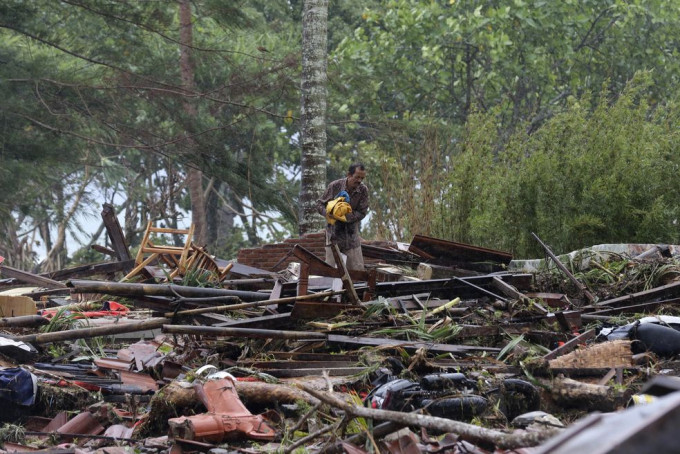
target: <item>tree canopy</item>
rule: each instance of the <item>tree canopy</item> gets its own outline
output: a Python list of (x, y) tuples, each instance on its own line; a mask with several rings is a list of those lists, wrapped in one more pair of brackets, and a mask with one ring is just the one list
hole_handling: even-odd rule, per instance
[[(327, 179), (341, 177), (351, 161), (361, 160), (367, 165), (373, 212), (362, 231), (364, 237), (408, 241), (415, 232), (506, 249), (522, 257), (539, 252), (529, 236), (532, 230), (560, 250), (602, 242), (677, 242), (676, 131), (680, 11), (672, 0), (524, 0), (504, 1), (452, 0), (350, 0), (328, 4)], [(0, 191), (0, 254), (15, 266), (54, 269), (74, 260), (94, 260), (88, 244), (105, 241), (96, 227), (102, 202), (112, 202), (125, 217), (125, 234), (133, 245), (148, 221), (173, 226), (188, 222), (190, 206), (186, 177), (191, 168), (202, 171), (208, 245), (213, 253), (230, 259), (240, 247), (291, 236), (297, 233), (301, 162), (299, 113), (303, 0), (283, 2), (197, 0), (192, 2), (194, 86), (182, 84), (179, 2), (137, 2), (81, 0), (0, 0)], [(67, 246), (74, 237), (84, 248), (77, 254)], [(186, 102), (195, 106), (195, 114), (187, 115)]]

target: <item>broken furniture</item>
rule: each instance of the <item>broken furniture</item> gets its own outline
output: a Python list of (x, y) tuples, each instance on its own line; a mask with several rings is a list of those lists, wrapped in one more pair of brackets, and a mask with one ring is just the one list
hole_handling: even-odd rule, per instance
[[(209, 272), (212, 280), (222, 281), (233, 266), (231, 263), (222, 268), (218, 266), (214, 258), (207, 253), (203, 247), (195, 245), (192, 241), (194, 232), (194, 225), (192, 224), (189, 229), (180, 229), (156, 227), (149, 221), (135, 260), (135, 267), (127, 274), (123, 280), (129, 280), (144, 271), (147, 266), (156, 262), (164, 264), (168, 269), (167, 280), (171, 281), (176, 277), (184, 276), (192, 270), (201, 270)], [(162, 234), (181, 235), (186, 236), (184, 246), (163, 245), (154, 243), (155, 238)]]

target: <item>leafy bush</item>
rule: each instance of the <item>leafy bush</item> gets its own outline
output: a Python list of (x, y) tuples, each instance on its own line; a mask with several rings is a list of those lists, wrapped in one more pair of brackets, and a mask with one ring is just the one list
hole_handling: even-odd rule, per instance
[(626, 90), (612, 102), (610, 93), (605, 90), (597, 97), (586, 96), (572, 100), (568, 108), (550, 119), (530, 135), (522, 128), (505, 140), (498, 134), (497, 119), (493, 113), (474, 115), (468, 121), (464, 140), (451, 158), (452, 167), (436, 211), (438, 218), (432, 220), (430, 234), (452, 240), (511, 251), (517, 258), (542, 256), (542, 248), (530, 237), (533, 231), (559, 253), (601, 243), (677, 243), (680, 238), (678, 219), (680, 215), (680, 189), (677, 176), (680, 160), (677, 145), (676, 121), (679, 112), (675, 103), (650, 107), (646, 97), (651, 78), (643, 73), (629, 83)]

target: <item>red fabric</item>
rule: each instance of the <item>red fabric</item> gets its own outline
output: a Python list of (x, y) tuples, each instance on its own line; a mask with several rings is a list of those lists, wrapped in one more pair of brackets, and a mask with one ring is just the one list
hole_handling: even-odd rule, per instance
[[(73, 312), (74, 317), (78, 319), (81, 318), (93, 318), (109, 316), (124, 316), (128, 314), (129, 308), (121, 304), (114, 301), (107, 301), (103, 307), (108, 307), (108, 310), (89, 311), (79, 312)], [(61, 308), (55, 308), (51, 309), (46, 309), (39, 311), (39, 315), (49, 319), (55, 316), (60, 309)]]

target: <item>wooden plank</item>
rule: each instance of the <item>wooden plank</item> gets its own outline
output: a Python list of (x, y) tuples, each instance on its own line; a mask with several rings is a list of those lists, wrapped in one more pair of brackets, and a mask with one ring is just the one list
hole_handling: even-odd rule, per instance
[(453, 353), (468, 353), (491, 352), (498, 353), (502, 349), (490, 347), (444, 344), (428, 342), (412, 341), (408, 341), (380, 338), (357, 337), (328, 334), (327, 343), (368, 346), (379, 346), (383, 347), (388, 346), (400, 347), (409, 350), (416, 350), (422, 348), (432, 352)]
[(662, 301), (643, 303), (625, 306), (617, 307), (590, 312), (587, 314), (592, 316), (603, 315), (616, 315), (624, 313), (645, 313), (657, 310), (661, 305), (675, 305), (680, 303), (680, 299), (676, 298)]
[(91, 276), (97, 274), (109, 274), (121, 271), (126, 272), (134, 267), (134, 259), (130, 259), (125, 261), (114, 262), (95, 264), (89, 264), (48, 273), (42, 273), (40, 276), (46, 277), (55, 280), (64, 280), (77, 277), (82, 277)]
[(260, 369), (274, 370), (293, 369), (309, 369), (338, 368), (357, 367), (357, 361), (253, 361), (247, 360), (245, 361), (239, 361), (238, 364), (247, 367), (254, 367)]
[[(282, 288), (283, 288), (282, 283), (280, 279), (276, 279), (272, 290), (269, 297), (270, 300), (277, 299), (281, 298)], [(278, 314), (278, 305), (273, 304), (265, 307), (265, 311), (271, 314)]]
[(336, 354), (326, 353), (289, 352), (274, 351), (272, 352), (267, 352), (267, 356), (270, 356), (278, 360), (310, 361), (338, 361), (343, 362), (350, 361), (357, 362), (361, 356), (357, 353)]
[(256, 338), (269, 339), (310, 340), (326, 340), (326, 335), (322, 333), (301, 331), (290, 331), (266, 329), (237, 328), (231, 327), (196, 326), (184, 325), (170, 325), (166, 324), (162, 326), (162, 332), (173, 334), (202, 335), (221, 337)]
[(342, 367), (340, 368), (311, 368), (289, 369), (259, 369), (263, 372), (278, 378), (289, 378), (311, 376), (322, 376), (325, 372), (330, 376), (345, 376), (356, 375), (366, 371), (366, 367)]
[(574, 338), (567, 342), (563, 345), (553, 350), (547, 354), (543, 357), (545, 360), (549, 360), (554, 359), (560, 356), (575, 350), (579, 343), (583, 343), (595, 337), (596, 333), (594, 329), (591, 329)]
[(19, 281), (51, 289), (59, 289), (68, 287), (65, 284), (42, 276), (3, 265), (4, 266), (0, 266), (0, 273), (4, 276), (17, 279)]
[(534, 238), (540, 244), (556, 265), (570, 280), (581, 292), (586, 298), (592, 304), (595, 300), (594, 296), (590, 293), (586, 286), (577, 279), (566, 267), (559, 259), (551, 250), (535, 233), (531, 232), (531, 234)]
[(290, 313), (285, 313), (281, 314), (275, 314), (267, 315), (245, 319), (233, 320), (228, 322), (218, 323), (211, 326), (217, 327), (232, 327), (251, 328), (274, 329), (280, 329), (288, 327), (294, 324)]
[(119, 261), (125, 261), (133, 259), (131, 255), (120, 225), (115, 213), (114, 207), (108, 203), (104, 203), (101, 215), (108, 235), (114, 250)]
[(617, 307), (640, 301), (648, 301), (655, 298), (664, 297), (671, 297), (680, 295), (680, 281), (658, 287), (649, 290), (638, 292), (620, 297), (607, 300), (596, 303), (592, 306), (597, 307)]
[(516, 288), (497, 277), (493, 277), (491, 285), (502, 293), (511, 298), (518, 300), (523, 300), (527, 298), (527, 297), (516, 289)]
[(523, 372), (521, 368), (517, 366), (506, 365), (500, 362), (496, 363), (480, 361), (476, 360), (468, 362), (464, 361), (440, 359), (440, 360), (435, 359), (427, 362), (433, 367), (443, 370), (450, 369), (457, 371), (466, 371), (470, 370), (474, 371), (485, 370), (491, 373), (516, 374), (522, 374)]
[(409, 251), (420, 254), (424, 252), (435, 259), (429, 259), (440, 265), (458, 265), (464, 268), (469, 269), (492, 272), (501, 270), (503, 265), (507, 265), (512, 259), (512, 255), (507, 252), (485, 248), (467, 244), (454, 242), (420, 235), (414, 235), (409, 247)]
[(450, 279), (441, 279), (421, 281), (409, 281), (381, 282), (376, 285), (376, 295), (386, 297), (395, 297), (405, 295), (418, 294), (428, 292), (433, 297), (453, 298), (449, 297), (474, 298), (479, 296), (479, 291), (467, 285), (457, 282), (458, 279), (474, 284), (476, 286), (486, 289), (491, 288), (494, 277), (498, 277), (504, 281), (518, 288), (529, 288), (532, 280), (532, 275), (528, 274), (504, 274), (502, 275), (489, 275)]
[(609, 381), (611, 379), (616, 375), (616, 368), (611, 368), (605, 375), (597, 384), (601, 386), (606, 385)]
[(293, 320), (303, 320), (326, 319), (334, 317), (344, 310), (353, 308), (357, 309), (357, 306), (341, 303), (309, 301), (296, 301), (290, 315)]

